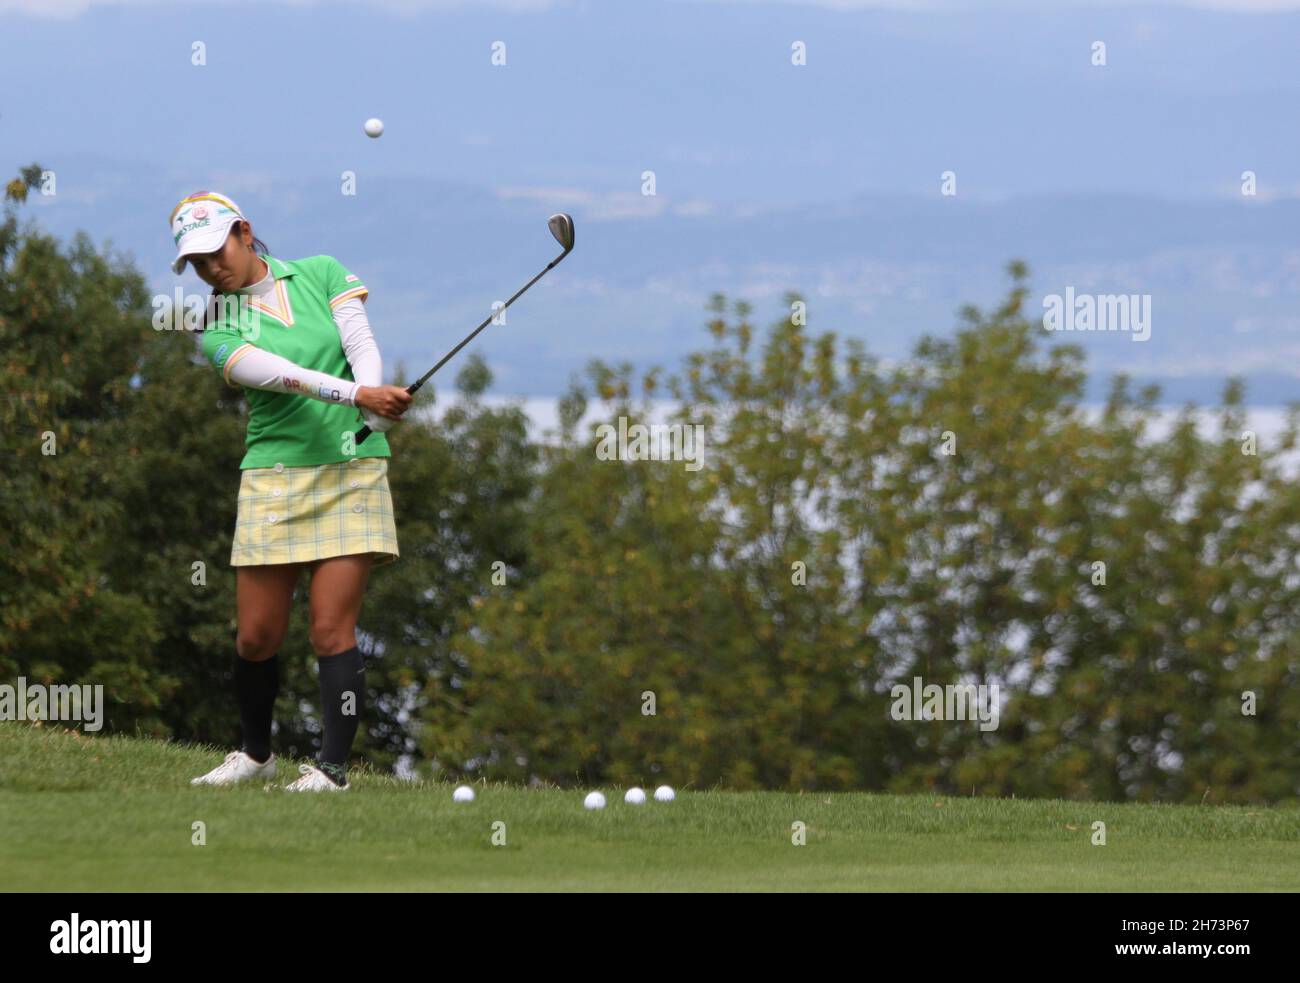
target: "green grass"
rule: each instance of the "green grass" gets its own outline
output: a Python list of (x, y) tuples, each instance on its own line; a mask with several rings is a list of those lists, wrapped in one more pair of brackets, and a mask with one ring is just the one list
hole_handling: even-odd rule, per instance
[[(0, 869), (9, 891), (567, 890), (816, 891), (1300, 891), (1300, 810), (1257, 807), (1143, 805), (844, 793), (681, 791), (674, 803), (626, 806), (619, 789), (605, 788), (610, 807), (594, 813), (582, 809), (582, 791), (480, 784), (473, 804), (453, 804), (449, 784), (411, 783), (355, 770), (348, 793), (288, 795), (280, 788), (297, 774), (283, 758), (274, 783), (222, 788), (191, 788), (188, 779), (218, 764), (223, 752), (141, 739), (92, 737), (56, 728), (0, 723)], [(1107, 823), (1107, 846), (1091, 846), (1091, 823)], [(793, 822), (807, 824), (807, 846), (791, 845)], [(507, 846), (491, 845), (493, 822), (506, 823)], [(206, 824), (207, 845), (191, 846), (192, 823)]]

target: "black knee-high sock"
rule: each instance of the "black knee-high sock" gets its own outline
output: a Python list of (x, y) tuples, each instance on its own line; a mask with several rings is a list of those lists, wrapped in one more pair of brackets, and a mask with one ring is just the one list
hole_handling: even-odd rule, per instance
[(365, 694), (364, 659), (359, 649), (355, 646), (337, 655), (318, 658), (320, 676), (321, 708), (324, 730), (320, 762), (334, 767), (324, 769), (332, 778), (341, 779), (345, 771), (349, 753), (357, 731)]
[(243, 736), (243, 751), (259, 762), (265, 762), (270, 756), (271, 729), (274, 703), (279, 691), (279, 664), (278, 654), (267, 660), (255, 662), (235, 656), (234, 675)]

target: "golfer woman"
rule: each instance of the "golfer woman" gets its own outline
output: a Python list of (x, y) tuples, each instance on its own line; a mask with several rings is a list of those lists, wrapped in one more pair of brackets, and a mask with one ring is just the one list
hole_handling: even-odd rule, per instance
[[(192, 784), (225, 784), (272, 777), (277, 765), (270, 746), (273, 707), (279, 688), (278, 651), (287, 629), (293, 592), (304, 567), (310, 568), (310, 640), (318, 660), (324, 733), (318, 764), (303, 766), (288, 791), (346, 790), (346, 763), (358, 726), (365, 693), (364, 666), (354, 633), (371, 566), (391, 562), (399, 555), (387, 476), (390, 450), (384, 434), (410, 405), (411, 397), (403, 388), (381, 384), (381, 360), (364, 312), (365, 285), (331, 256), (282, 261), (269, 255), (236, 204), (224, 195), (203, 191), (180, 200), (169, 220), (178, 250), (172, 270), (181, 274), (187, 261), (213, 290), (202, 336), (202, 352), (230, 385), (246, 387), (249, 412), (231, 563), (236, 568), (238, 625), (234, 674), (244, 745)], [(351, 439), (364, 421), (374, 431), (358, 449)]]

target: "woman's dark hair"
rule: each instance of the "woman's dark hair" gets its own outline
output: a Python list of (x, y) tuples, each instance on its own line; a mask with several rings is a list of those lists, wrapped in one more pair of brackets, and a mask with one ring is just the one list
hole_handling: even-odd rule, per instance
[[(218, 295), (218, 290), (214, 286), (205, 309), (202, 324), (200, 330), (206, 330), (213, 313), (214, 305), (212, 301)], [(254, 236), (252, 242), (255, 252), (260, 256), (269, 255), (269, 248), (258, 238)], [(248, 222), (241, 220), (236, 220), (230, 234), (235, 235), (241, 234), (241, 227), (249, 227)]]
[[(256, 253), (261, 256), (269, 255), (269, 250), (260, 238), (254, 236), (252, 242)], [(247, 226), (247, 222), (239, 222), (238, 224)]]

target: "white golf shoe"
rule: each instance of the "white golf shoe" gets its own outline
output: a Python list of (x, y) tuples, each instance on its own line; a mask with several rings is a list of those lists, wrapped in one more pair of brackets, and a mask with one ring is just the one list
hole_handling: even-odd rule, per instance
[(348, 784), (338, 785), (320, 769), (310, 764), (304, 764), (299, 767), (301, 777), (285, 787), (285, 791), (345, 791), (349, 786)]
[(191, 785), (229, 785), (248, 780), (268, 779), (274, 776), (276, 769), (276, 760), (273, 753), (265, 763), (258, 763), (243, 751), (239, 750), (227, 755), (222, 763), (211, 771), (201, 776), (191, 779)]

